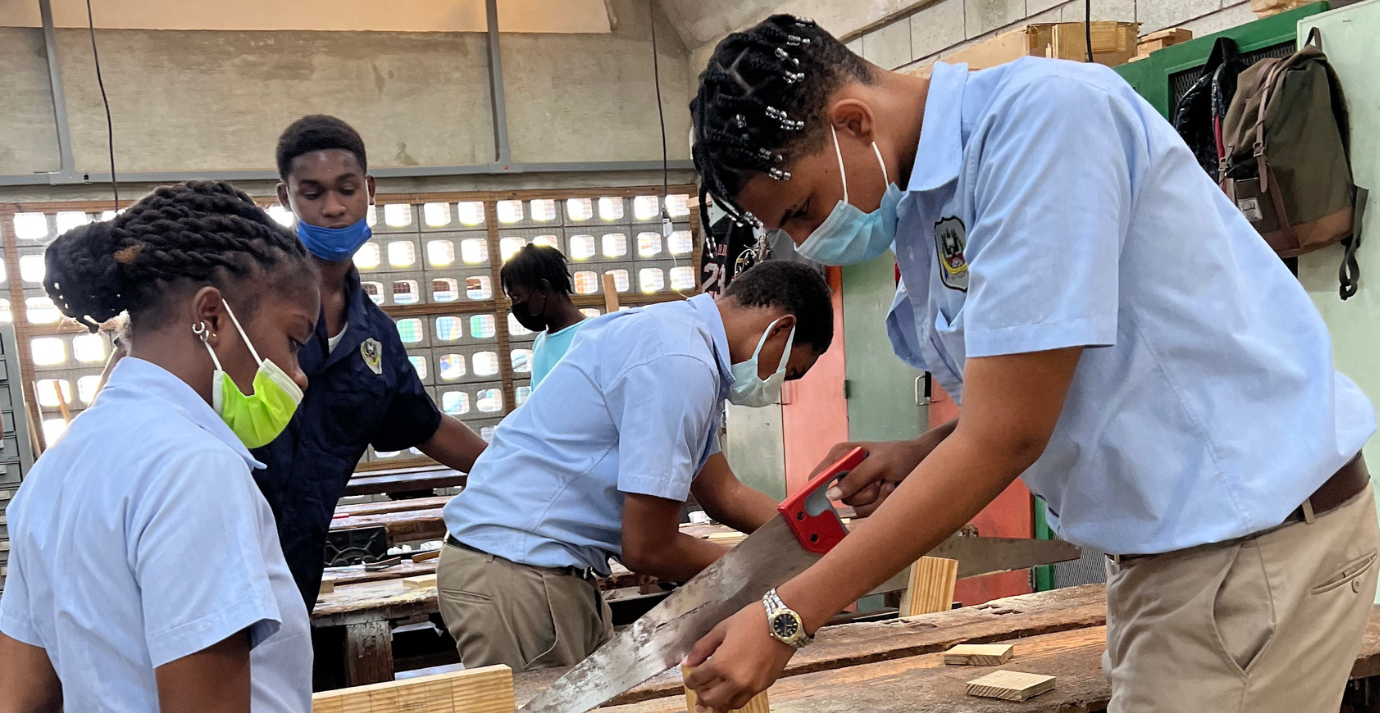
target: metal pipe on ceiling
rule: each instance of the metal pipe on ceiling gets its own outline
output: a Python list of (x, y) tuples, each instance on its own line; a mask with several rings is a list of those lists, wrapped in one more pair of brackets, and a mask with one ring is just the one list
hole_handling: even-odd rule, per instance
[(59, 62), (51, 4), (50, 0), (38, 0), (41, 18), (43, 38), (47, 61), (55, 126), (60, 157), (60, 166), (58, 171), (47, 174), (69, 180), (81, 180), (75, 169), (63, 82)]

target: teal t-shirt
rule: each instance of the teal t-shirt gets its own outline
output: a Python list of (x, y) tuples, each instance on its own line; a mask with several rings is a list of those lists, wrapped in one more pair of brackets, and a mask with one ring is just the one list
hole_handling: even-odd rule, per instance
[(570, 326), (555, 333), (539, 332), (535, 338), (532, 351), (531, 364), (531, 387), (535, 389), (566, 353), (577, 332), (588, 320), (582, 320)]

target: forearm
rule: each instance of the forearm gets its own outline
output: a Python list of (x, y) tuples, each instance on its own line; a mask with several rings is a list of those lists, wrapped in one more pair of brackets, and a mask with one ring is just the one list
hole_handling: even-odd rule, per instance
[(778, 514), (778, 504), (772, 497), (745, 485), (735, 479), (729, 493), (708, 502), (700, 503), (709, 517), (718, 522), (741, 532), (752, 533)]
[(475, 461), (487, 446), (486, 442), (477, 434), (453, 418), (443, 415), (436, 432), (433, 436), (417, 447), (427, 456), (447, 467), (466, 473), (470, 472)]
[(59, 713), (62, 709), (62, 696), (60, 682), (44, 649), (26, 644), (0, 633), (0, 694), (0, 713)]
[(933, 548), (965, 524), (1014, 480), (1034, 459), (1025, 448), (1005, 448), (962, 437), (961, 433), (943, 439), (870, 519), (811, 568), (780, 588), (781, 599), (800, 613), (811, 631)]
[(665, 546), (638, 553), (624, 552), (623, 564), (634, 572), (653, 576), (660, 580), (671, 582), (685, 582), (728, 552), (728, 548), (688, 535), (677, 533)]

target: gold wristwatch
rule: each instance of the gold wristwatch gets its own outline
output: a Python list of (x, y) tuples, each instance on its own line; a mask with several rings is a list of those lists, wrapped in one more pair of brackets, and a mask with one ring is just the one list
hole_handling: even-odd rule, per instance
[(785, 605), (779, 597), (774, 587), (763, 598), (763, 603), (767, 616), (770, 636), (794, 649), (800, 649), (812, 642), (814, 637), (806, 633), (803, 621), (799, 614)]

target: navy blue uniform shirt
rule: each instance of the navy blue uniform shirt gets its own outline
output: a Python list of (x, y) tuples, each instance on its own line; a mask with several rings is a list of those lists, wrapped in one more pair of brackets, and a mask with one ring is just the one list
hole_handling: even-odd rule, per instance
[(395, 324), (362, 290), (358, 272), (352, 269), (346, 279), (346, 332), (334, 351), (330, 351), (323, 312), (312, 338), (298, 353), (299, 365), (310, 381), (304, 397), (286, 431), (266, 446), (252, 452), (267, 467), (253, 473), (274, 514), (284, 555), (310, 612), (318, 595), (323, 571), (326, 538), (335, 507), (367, 446), (371, 444), (379, 451), (399, 451), (419, 445), (435, 435), (442, 416), (421, 383), (401, 341)]

